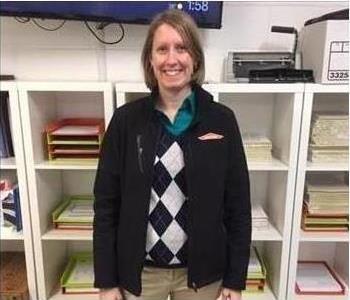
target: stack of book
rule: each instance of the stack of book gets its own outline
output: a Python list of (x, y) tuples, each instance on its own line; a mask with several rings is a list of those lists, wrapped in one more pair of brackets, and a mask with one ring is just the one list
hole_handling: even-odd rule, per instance
[(295, 290), (297, 294), (312, 295), (329, 295), (324, 299), (332, 299), (331, 295), (343, 295), (345, 292), (345, 287), (334, 271), (326, 262), (322, 261), (299, 261), (297, 268), (297, 274)]
[(96, 161), (98, 158), (104, 132), (104, 123), (103, 119), (93, 118), (72, 118), (68, 119), (62, 119), (49, 124), (45, 128), (48, 150), (48, 159), (53, 162), (82, 161)]
[(70, 257), (69, 261), (62, 276), (60, 282), (63, 294), (85, 294), (98, 293), (100, 289), (94, 288), (94, 277), (93, 262), (92, 253), (77, 253)]
[(0, 92), (0, 158), (6, 158), (14, 156), (12, 141), (11, 131), (9, 119), (9, 112), (8, 101), (9, 101), (8, 97), (9, 97), (7, 92)]
[(65, 197), (64, 199), (54, 211), (52, 215), (54, 227), (60, 229), (92, 229), (93, 220), (94, 216), (93, 204), (94, 200), (93, 196), (87, 195), (77, 195), (73, 196)]
[(302, 222), (302, 228), (306, 231), (348, 231), (349, 221), (349, 188), (340, 177), (324, 175), (307, 179), (304, 200)]
[(255, 204), (253, 204), (252, 207), (252, 226), (253, 230), (269, 230), (269, 224), (268, 217), (261, 205)]
[(7, 179), (2, 179), (0, 182), (0, 226), (3, 228), (13, 228), (17, 231), (22, 231), (22, 218), (21, 213), (20, 202), (19, 189), (17, 184), (12, 184), (11, 180)]
[(272, 160), (272, 143), (270, 139), (265, 136), (253, 134), (245, 134), (243, 137), (243, 141), (245, 152), (246, 155), (248, 160), (253, 161), (261, 161), (263, 162)]
[(24, 253), (18, 252), (1, 252), (0, 261), (1, 266), (0, 271), (0, 298), (3, 299), (29, 300), (29, 293), (27, 281), (26, 269), (25, 258)]
[(349, 116), (344, 113), (327, 112), (322, 113), (318, 112), (313, 115), (312, 120), (310, 138), (310, 144), (308, 156), (308, 160), (314, 162), (341, 162), (348, 161), (349, 133), (348, 129), (349, 123)]
[(257, 251), (256, 247), (252, 247), (250, 253), (250, 258), (249, 262), (247, 278), (246, 283), (246, 292), (263, 292), (264, 290), (265, 285), (266, 281), (266, 269), (263, 261), (259, 255), (258, 251)]

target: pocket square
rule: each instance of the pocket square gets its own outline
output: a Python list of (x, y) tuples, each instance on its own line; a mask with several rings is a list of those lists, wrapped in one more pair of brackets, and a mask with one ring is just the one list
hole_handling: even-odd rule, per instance
[(199, 137), (198, 138), (198, 139), (203, 140), (208, 140), (221, 139), (225, 136), (222, 135), (210, 132), (211, 133), (208, 133)]

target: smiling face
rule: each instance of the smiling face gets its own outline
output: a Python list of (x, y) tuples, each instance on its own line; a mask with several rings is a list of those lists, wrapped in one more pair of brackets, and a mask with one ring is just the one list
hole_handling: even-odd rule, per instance
[(167, 24), (162, 24), (155, 31), (153, 40), (151, 56), (150, 60), (154, 75), (157, 80), (160, 91), (174, 91), (179, 92), (190, 87), (191, 78), (193, 71), (193, 60), (181, 36), (174, 28)]

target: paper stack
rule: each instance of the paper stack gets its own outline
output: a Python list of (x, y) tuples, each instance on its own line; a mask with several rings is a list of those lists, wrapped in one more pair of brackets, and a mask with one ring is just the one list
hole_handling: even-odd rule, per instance
[[(297, 272), (296, 285), (295, 289), (297, 294), (314, 295), (340, 295), (345, 293), (345, 287), (339, 279), (333, 270), (329, 267), (327, 263), (323, 261), (298, 261)], [(333, 298), (328, 296), (327, 299), (331, 299)]]
[(24, 253), (18, 252), (1, 252), (0, 261), (1, 268), (0, 269), (0, 299), (8, 299), (29, 300), (29, 293), (27, 281), (27, 277), (25, 259)]
[(310, 145), (308, 155), (308, 160), (314, 162), (341, 162), (348, 161), (349, 133), (348, 129), (349, 123), (349, 117), (346, 113), (324, 112), (315, 112), (312, 119), (310, 138)]
[(83, 252), (84, 253), (77, 253), (70, 257), (69, 261), (62, 276), (60, 281), (63, 294), (85, 294), (98, 293), (100, 289), (94, 288), (94, 278), (93, 261), (92, 254)]
[(264, 290), (265, 283), (266, 277), (266, 270), (263, 262), (257, 251), (256, 247), (253, 246), (251, 249), (248, 269), (248, 273), (246, 283), (246, 292), (263, 292)]
[(302, 227), (305, 231), (348, 231), (349, 220), (349, 187), (339, 177), (327, 175), (324, 175), (307, 179), (303, 208)]
[(104, 130), (104, 123), (103, 119), (93, 118), (72, 118), (70, 119), (64, 119), (48, 124), (45, 129), (47, 139), (48, 151), (48, 159), (53, 162), (82, 161), (90, 161), (88, 160), (97, 161), (102, 141)]
[(253, 230), (259, 230), (257, 231), (265, 230), (269, 230), (269, 224), (268, 217), (261, 205), (255, 204), (253, 204), (252, 207), (252, 226)]
[(243, 142), (246, 155), (248, 160), (253, 161), (271, 161), (272, 159), (272, 143), (270, 139), (265, 136), (254, 134), (244, 134), (243, 138)]
[(52, 214), (53, 222), (55, 228), (62, 229), (92, 229), (93, 220), (94, 216), (93, 203), (94, 199), (93, 196), (87, 195), (74, 195), (76, 196), (65, 197), (64, 199), (54, 211)]

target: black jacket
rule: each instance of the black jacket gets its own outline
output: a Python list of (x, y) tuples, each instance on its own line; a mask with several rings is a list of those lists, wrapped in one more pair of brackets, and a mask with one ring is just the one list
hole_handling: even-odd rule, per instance
[[(212, 96), (199, 86), (193, 86), (197, 103), (197, 113), (188, 132), (184, 156), (188, 189), (189, 212), (188, 227), (188, 286), (195, 289), (221, 279), (224, 287), (241, 290), (245, 288), (245, 284), (251, 239), (251, 213), (249, 177), (240, 132), (233, 112), (226, 107), (213, 101)], [(93, 241), (94, 252), (95, 286), (100, 288), (121, 287), (136, 295), (141, 293), (141, 272), (144, 264), (149, 205), (156, 145), (160, 124), (154, 120), (154, 94), (123, 106), (116, 110), (105, 134), (94, 187), (95, 201), (95, 211)], [(223, 138), (203, 140), (198, 138), (208, 133), (223, 135)]]

